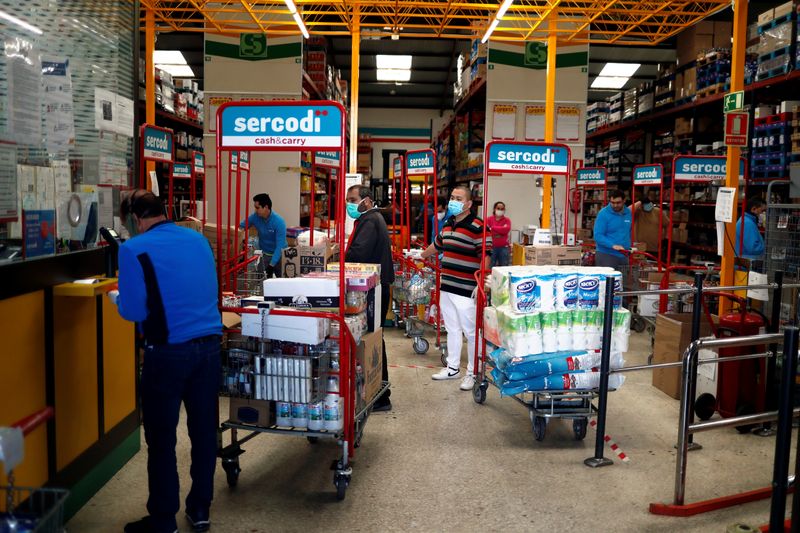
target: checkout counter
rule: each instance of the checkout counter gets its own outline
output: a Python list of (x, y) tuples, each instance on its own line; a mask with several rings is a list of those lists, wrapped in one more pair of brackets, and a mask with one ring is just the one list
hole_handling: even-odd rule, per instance
[[(17, 486), (49, 486), (70, 489), (70, 495), (65, 508), (65, 518), (71, 516), (140, 449), (140, 422), (137, 401), (138, 378), (134, 324), (120, 318), (115, 306), (105, 295), (117, 280), (102, 278), (106, 270), (105, 249), (99, 248), (84, 251), (0, 264), (0, 335), (4, 343), (0, 358), (0, 426), (6, 426), (47, 406), (55, 408), (55, 418), (25, 438), (25, 459), (14, 472)], [(78, 284), (75, 280), (98, 278), (97, 282)], [(7, 482), (0, 472), (0, 485)]]

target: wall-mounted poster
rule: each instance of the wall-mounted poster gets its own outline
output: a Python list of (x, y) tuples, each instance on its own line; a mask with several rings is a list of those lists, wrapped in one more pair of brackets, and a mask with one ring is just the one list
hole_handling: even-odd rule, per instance
[(525, 140), (530, 141), (543, 141), (545, 136), (545, 106), (541, 105), (528, 105), (526, 108), (525, 131)]
[(557, 106), (556, 111), (556, 141), (578, 141), (580, 138), (580, 109), (576, 106)]
[(516, 113), (517, 107), (513, 104), (495, 104), (493, 107), (493, 120), (492, 135), (493, 139), (514, 140), (516, 135)]

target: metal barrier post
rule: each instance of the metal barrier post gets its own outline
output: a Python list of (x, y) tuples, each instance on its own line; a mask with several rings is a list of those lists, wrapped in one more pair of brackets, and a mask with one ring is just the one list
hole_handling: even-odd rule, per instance
[[(776, 362), (777, 357), (767, 358), (766, 365), (767, 371), (765, 389), (765, 409), (769, 411), (778, 410), (778, 398), (779, 394), (778, 387), (778, 379)], [(782, 301), (783, 279), (784, 272), (777, 270), (774, 274), (774, 282), (778, 286), (771, 292), (772, 306), (770, 320), (767, 330), (770, 333), (778, 333), (780, 326), (780, 321)], [(757, 430), (753, 434), (764, 437), (771, 436), (776, 433), (770, 422), (766, 422)], [(767, 349), (773, 353), (777, 354), (777, 344), (773, 343)]]
[(770, 533), (782, 532), (784, 528), (786, 504), (786, 499), (788, 491), (788, 476), (792, 431), (793, 407), (795, 378), (798, 358), (798, 337), (800, 330), (796, 327), (787, 327), (784, 333), (782, 372), (781, 377), (774, 465), (772, 487), (773, 488), (770, 513)]
[[(697, 272), (694, 277), (695, 287), (692, 314), (691, 335), (690, 342), (694, 342), (698, 340), (700, 335), (700, 322), (702, 318), (702, 314), (703, 282), (706, 275), (702, 272)], [(693, 363), (690, 368), (689, 393), (688, 399), (689, 403), (689, 415), (688, 424), (691, 425), (694, 421), (694, 405), (696, 394), (697, 370), (697, 364)], [(694, 437), (691, 433), (688, 437), (688, 451), (703, 449), (702, 446), (694, 442)]]
[(689, 400), (692, 387), (691, 380), (691, 367), (696, 367), (696, 356), (698, 349), (699, 341), (693, 341), (684, 353), (682, 363), (682, 393), (680, 401), (679, 424), (677, 448), (677, 455), (674, 500), (674, 505), (684, 505), (687, 456), (689, 449), (689, 441), (690, 437), (689, 428), (692, 417), (692, 407), (693, 401)]
[(599, 392), (598, 399), (598, 407), (596, 431), (595, 452), (594, 456), (586, 459), (583, 464), (595, 468), (613, 464), (612, 460), (604, 457), (606, 414), (607, 409), (608, 387), (610, 368), (611, 337), (613, 320), (614, 277), (606, 277), (604, 315)]

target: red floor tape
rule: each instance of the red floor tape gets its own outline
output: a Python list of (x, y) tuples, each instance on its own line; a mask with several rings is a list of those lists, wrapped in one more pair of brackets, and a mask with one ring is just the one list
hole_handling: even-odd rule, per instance
[[(625, 462), (629, 462), (630, 458), (621, 450), (617, 443), (616, 444), (607, 433), (604, 437), (605, 442), (609, 445), (612, 451), (617, 455), (619, 459)], [(596, 420), (592, 419), (590, 422), (591, 427), (596, 430)]]

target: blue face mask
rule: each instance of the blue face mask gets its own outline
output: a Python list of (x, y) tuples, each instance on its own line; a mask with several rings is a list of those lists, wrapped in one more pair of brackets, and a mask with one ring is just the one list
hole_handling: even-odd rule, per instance
[(646, 204), (643, 204), (642, 208), (644, 212), (650, 212), (653, 210), (654, 206), (654, 204), (650, 203)]
[(358, 219), (362, 214), (359, 210), (360, 202), (356, 204), (350, 203), (346, 204), (347, 213), (350, 217), (354, 219)]
[(450, 200), (448, 203), (448, 210), (451, 214), (455, 216), (463, 212), (465, 206), (462, 202), (455, 200)]

